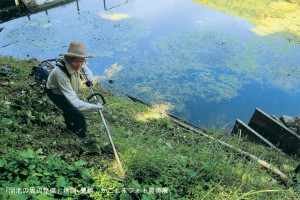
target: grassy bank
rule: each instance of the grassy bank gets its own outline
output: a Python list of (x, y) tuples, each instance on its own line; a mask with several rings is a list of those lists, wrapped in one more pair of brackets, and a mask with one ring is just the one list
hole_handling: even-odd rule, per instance
[[(0, 58), (0, 67), (6, 67), (12, 71), (1, 72), (0, 102), (1, 114), (0, 135), (1, 153), (0, 164), (0, 199), (149, 199), (296, 199), (300, 199), (300, 175), (292, 180), (295, 174), (291, 173), (298, 162), (290, 158), (286, 158), (276, 151), (257, 144), (251, 143), (239, 137), (226, 135), (221, 130), (206, 130), (207, 134), (247, 151), (272, 164), (289, 176), (284, 182), (269, 171), (264, 169), (257, 163), (248, 159), (244, 156), (198, 134), (184, 129), (153, 109), (115, 96), (97, 86), (96, 90), (103, 94), (108, 102), (103, 111), (126, 173), (126, 180), (119, 178), (116, 163), (99, 117), (96, 112), (86, 112), (87, 119), (89, 126), (89, 137), (98, 142), (85, 144), (78, 138), (66, 130), (61, 113), (49, 100), (46, 96), (39, 95), (30, 88), (28, 74), (34, 61), (21, 61), (10, 58)], [(83, 88), (81, 92), (86, 98), (90, 92), (87, 88)]]

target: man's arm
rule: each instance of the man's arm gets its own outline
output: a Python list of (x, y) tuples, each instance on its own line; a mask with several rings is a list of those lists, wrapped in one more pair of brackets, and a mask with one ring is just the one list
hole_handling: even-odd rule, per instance
[(88, 65), (84, 65), (82, 68), (83, 71), (87, 77), (87, 81), (89, 81), (93, 82), (93, 75), (91, 71), (87, 66)]
[(93, 104), (87, 103), (81, 100), (77, 97), (76, 93), (73, 89), (70, 82), (69, 78), (63, 73), (61, 74), (59, 74), (57, 78), (59, 86), (59, 88), (62, 92), (63, 94), (72, 105), (79, 110), (83, 111), (84, 110), (95, 109), (99, 109), (99, 106)]

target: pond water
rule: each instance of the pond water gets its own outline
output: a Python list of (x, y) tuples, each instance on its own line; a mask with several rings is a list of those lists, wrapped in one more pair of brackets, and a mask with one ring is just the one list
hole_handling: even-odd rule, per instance
[[(104, 1), (94, 0), (85, 1), (81, 0), (24, 17), (0, 24), (3, 29), (0, 33), (0, 55), (24, 59), (33, 58), (40, 60), (57, 57), (61, 53), (66, 53), (69, 42), (74, 40), (86, 42), (88, 50), (95, 57), (87, 61), (89, 66), (95, 75), (99, 76), (102, 86), (120, 95), (121, 91), (151, 104), (156, 104), (175, 115), (199, 126), (230, 127), (238, 117), (247, 123), (256, 107), (270, 114), (300, 116), (300, 23), (300, 5), (292, 1), (252, 0), (245, 2), (238, 0), (227, 1), (223, 0), (195, 0), (191, 1), (179, 0), (108, 0)], [(113, 84), (108, 83), (108, 80), (114, 80)]]

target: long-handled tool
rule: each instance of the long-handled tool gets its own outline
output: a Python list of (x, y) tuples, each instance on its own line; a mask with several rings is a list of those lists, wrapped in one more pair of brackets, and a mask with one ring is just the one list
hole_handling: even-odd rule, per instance
[[(117, 164), (119, 169), (120, 175), (121, 178), (125, 178), (125, 173), (122, 167), (118, 154), (114, 145), (113, 141), (106, 123), (105, 120), (104, 116), (101, 109), (98, 109), (98, 111), (100, 115), (104, 126), (108, 137), (112, 147)], [(106, 102), (103, 96), (99, 93), (95, 93), (92, 87), (90, 87), (92, 94), (87, 98), (89, 102), (92, 98), (94, 99), (94, 103), (99, 105), (99, 100), (98, 102), (97, 96), (98, 96), (103, 100), (103, 106)], [(82, 71), (87, 81), (87, 76), (83, 70)]]

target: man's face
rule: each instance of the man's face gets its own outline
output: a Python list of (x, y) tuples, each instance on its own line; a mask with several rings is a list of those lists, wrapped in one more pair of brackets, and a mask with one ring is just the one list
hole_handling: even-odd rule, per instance
[(84, 58), (76, 57), (69, 57), (67, 60), (72, 69), (78, 72), (79, 71), (80, 71), (85, 62), (85, 59)]

